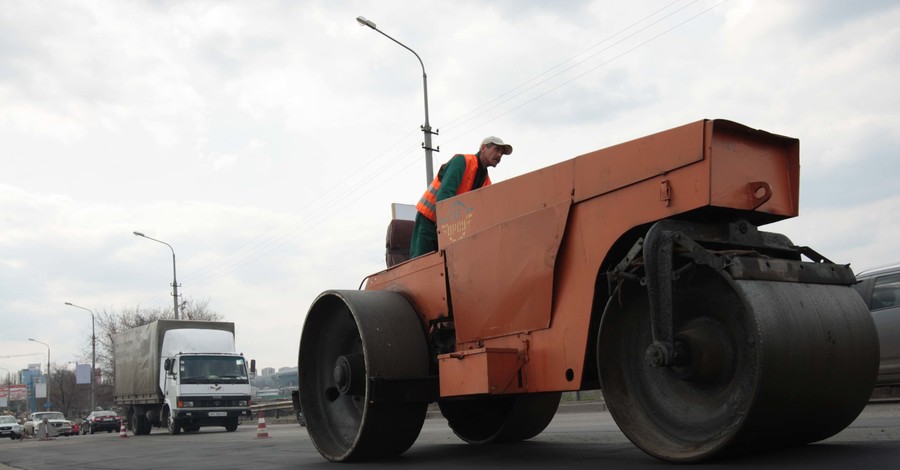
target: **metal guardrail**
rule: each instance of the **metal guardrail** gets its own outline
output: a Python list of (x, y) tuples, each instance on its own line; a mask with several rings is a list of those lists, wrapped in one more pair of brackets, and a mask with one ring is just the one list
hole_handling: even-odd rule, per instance
[(296, 418), (292, 402), (289, 398), (288, 400), (280, 400), (257, 403), (251, 405), (251, 411), (254, 419), (258, 419), (261, 413), (267, 418), (276, 418), (287, 417)]

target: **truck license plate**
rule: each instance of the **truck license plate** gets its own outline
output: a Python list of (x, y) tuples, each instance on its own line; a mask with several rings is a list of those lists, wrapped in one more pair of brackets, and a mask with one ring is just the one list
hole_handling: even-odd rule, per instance
[(227, 412), (209, 412), (209, 416), (212, 417), (223, 417), (227, 416)]

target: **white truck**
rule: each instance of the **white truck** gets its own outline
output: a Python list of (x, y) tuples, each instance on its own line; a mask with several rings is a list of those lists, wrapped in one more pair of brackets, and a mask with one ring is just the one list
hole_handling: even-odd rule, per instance
[(205, 426), (224, 426), (228, 432), (236, 431), (241, 417), (251, 417), (250, 402), (251, 388), (249, 380), (255, 376), (255, 360), (250, 361), (249, 368), (242, 354), (235, 353), (233, 323), (183, 320), (159, 320), (114, 335), (115, 375), (114, 399), (126, 421), (128, 429), (136, 435), (150, 434), (152, 427), (166, 426), (170, 434), (176, 435), (183, 431), (194, 432)]

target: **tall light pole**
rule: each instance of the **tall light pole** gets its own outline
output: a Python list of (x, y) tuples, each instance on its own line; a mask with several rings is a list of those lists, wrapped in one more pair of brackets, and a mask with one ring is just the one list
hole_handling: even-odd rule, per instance
[(424, 105), (425, 111), (425, 123), (421, 128), (424, 134), (424, 139), (423, 148), (425, 149), (426, 161), (426, 186), (432, 182), (433, 178), (433, 174), (432, 151), (439, 151), (439, 146), (436, 150), (432, 148), (431, 135), (437, 133), (432, 131), (429, 120), (427, 84), (427, 76), (425, 71), (424, 64), (417, 53), (407, 46), (388, 35), (377, 28), (375, 23), (359, 15), (355, 20), (362, 26), (367, 26), (381, 34), (414, 54), (419, 61), (423, 72)]
[[(92, 360), (91, 375), (90, 379), (91, 383), (91, 411), (95, 411), (95, 392), (96, 370), (96, 347), (95, 324), (95, 318), (94, 313), (92, 310), (73, 304), (69, 302), (65, 302), (66, 305), (81, 309), (90, 312), (92, 319)], [(76, 367), (77, 369), (77, 362)]]
[(6, 371), (6, 375), (4, 378), (4, 382), (7, 382), (2, 385), (7, 389), (7, 394), (9, 386), (8, 388), (9, 382), (8, 384), (9, 372), (11, 372), (7, 369), (2, 367), (0, 367), (2, 370)]
[(173, 264), (173, 280), (172, 287), (173, 285), (174, 313), (174, 317), (177, 321), (179, 319), (178, 298), (178, 287), (176, 275), (175, 252), (171, 245), (163, 241), (147, 236), (140, 232), (134, 231), (133, 234), (137, 236), (145, 238), (164, 244), (169, 247), (172, 252)]
[(50, 406), (50, 347), (48, 344), (34, 339), (28, 338), (28, 340), (34, 342), (45, 345), (47, 348), (48, 352), (47, 367), (48, 365), (47, 374), (47, 382), (46, 380), (47, 388), (47, 397), (45, 403), (45, 408), (49, 410)]

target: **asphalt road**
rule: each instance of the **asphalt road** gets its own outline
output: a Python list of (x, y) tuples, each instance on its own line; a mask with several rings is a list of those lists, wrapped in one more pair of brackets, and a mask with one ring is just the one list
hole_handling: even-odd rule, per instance
[[(146, 470), (193, 468), (238, 469), (339, 468), (319, 456), (304, 429), (295, 424), (267, 424), (263, 438), (258, 425), (245, 422), (236, 432), (228, 433), (222, 428), (205, 428), (199, 432), (172, 436), (159, 429), (147, 436), (121, 438), (118, 433), (56, 438), (50, 441), (30, 439), (23, 441), (3, 440), (0, 444), (0, 469), (45, 469), (76, 468)], [(406, 468), (525, 469), (565, 465), (566, 469), (597, 468), (634, 469), (670, 466), (645, 454), (630, 443), (619, 430), (608, 413), (600, 410), (596, 404), (577, 404), (563, 407), (546, 430), (531, 441), (499, 446), (473, 446), (464, 443), (454, 436), (441, 417), (428, 418), (414, 446), (399, 458), (361, 465), (368, 469)], [(891, 468), (900, 462), (900, 404), (870, 404), (852, 425), (832, 438), (815, 444), (703, 465), (678, 465), (677, 468), (739, 468), (763, 466), (792, 468), (798, 466), (821, 469), (870, 468)]]

